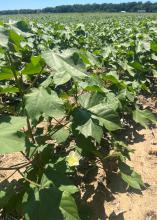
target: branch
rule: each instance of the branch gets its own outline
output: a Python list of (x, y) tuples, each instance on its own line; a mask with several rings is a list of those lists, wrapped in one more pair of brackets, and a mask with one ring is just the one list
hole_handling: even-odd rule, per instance
[(26, 167), (32, 163), (32, 161), (27, 162), (29, 163), (25, 163), (20, 166), (18, 165), (20, 164), (17, 164), (13, 166), (7, 168), (3, 167), (0, 167), (0, 169), (1, 171), (6, 170), (17, 170), (18, 172), (18, 170)]

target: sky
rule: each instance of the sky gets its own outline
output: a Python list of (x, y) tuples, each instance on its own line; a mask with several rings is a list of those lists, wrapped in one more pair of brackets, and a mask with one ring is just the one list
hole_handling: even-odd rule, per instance
[[(59, 5), (74, 4), (78, 4), (95, 3), (116, 3), (132, 1), (137, 1), (135, 0), (56, 0), (58, 1), (52, 0), (0, 0), (0, 11), (2, 10), (19, 9), (38, 9), (48, 7), (53, 7)], [(154, 1), (156, 0), (152, 0), (152, 2)]]

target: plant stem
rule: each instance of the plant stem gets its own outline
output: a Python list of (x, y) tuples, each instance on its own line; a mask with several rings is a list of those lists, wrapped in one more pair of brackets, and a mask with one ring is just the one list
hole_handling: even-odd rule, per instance
[(6, 167), (0, 167), (1, 172), (2, 171), (5, 170), (3, 171), (8, 170), (18, 170), (26, 167), (32, 163), (32, 161), (28, 161), (30, 162), (24, 164), (20, 166), (15, 167), (17, 166), (16, 165), (12, 167), (4, 168)]
[[(8, 51), (6, 55), (8, 61), (10, 65), (10, 67), (13, 73), (15, 80), (21, 96), (22, 102), (22, 106), (25, 112), (26, 116), (27, 124), (29, 135), (33, 143), (35, 144), (35, 140), (33, 134), (32, 128), (30, 123), (28, 113), (26, 109), (25, 108), (24, 96), (24, 92), (21, 86), (21, 84), (17, 76), (17, 74), (15, 68), (14, 62), (13, 62), (11, 57)], [(21, 79), (22, 81), (22, 78)]]
[(24, 176), (22, 172), (19, 170), (17, 170), (22, 177), (28, 182), (33, 185), (38, 186), (36, 187), (40, 187), (42, 186), (33, 181)]

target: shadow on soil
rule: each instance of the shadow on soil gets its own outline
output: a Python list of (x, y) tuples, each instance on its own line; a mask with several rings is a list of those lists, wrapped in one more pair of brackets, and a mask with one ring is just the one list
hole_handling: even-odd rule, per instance
[(84, 189), (85, 193), (79, 201), (79, 207), (81, 218), (81, 220), (107, 220), (105, 219), (114, 220), (123, 220), (124, 218), (123, 213), (121, 213), (117, 214), (113, 212), (108, 217), (105, 211), (105, 202), (111, 202), (115, 200), (114, 194), (119, 193), (138, 194), (142, 195), (142, 192), (138, 190), (130, 189), (132, 188), (127, 189), (127, 185), (122, 181), (121, 177), (116, 174), (112, 173), (109, 177), (108, 183), (106, 187), (104, 183), (98, 183), (97, 187), (95, 190), (94, 186), (86, 184)]
[[(82, 194), (78, 195), (77, 199), (80, 212), (81, 220), (107, 220), (105, 219), (114, 220), (124, 220), (124, 218), (123, 213), (115, 214), (117, 213), (112, 213), (108, 217), (105, 211), (105, 202), (111, 202), (115, 199), (114, 195), (118, 193), (123, 193), (138, 194), (142, 195), (142, 191), (132, 189), (127, 187), (127, 185), (126, 185), (118, 174), (114, 172), (107, 172), (109, 171), (104, 167), (104, 174), (103, 171), (100, 175), (98, 168), (95, 168), (95, 170), (92, 170), (87, 176), (86, 174), (88, 167), (89, 166), (83, 165), (82, 177), (81, 180), (83, 184), (83, 190), (82, 188), (83, 196)], [(134, 143), (134, 144), (137, 143), (142, 142), (145, 140), (144, 135), (138, 133), (142, 129), (144, 129), (138, 124), (134, 125), (130, 128), (128, 128), (123, 131), (123, 136), (121, 133), (122, 131), (116, 133), (117, 136), (118, 134), (118, 139), (121, 135), (121, 140), (130, 145)], [(116, 171), (116, 169), (112, 167), (112, 171)], [(147, 185), (146, 183), (146, 187), (150, 187)], [(110, 166), (109, 163), (108, 161), (108, 166)], [(122, 138), (125, 136), (125, 139)]]

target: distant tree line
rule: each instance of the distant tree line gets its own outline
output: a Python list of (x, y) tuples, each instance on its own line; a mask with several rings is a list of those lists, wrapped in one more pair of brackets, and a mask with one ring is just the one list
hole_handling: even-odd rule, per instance
[(75, 12), (79, 13), (86, 12), (119, 12), (123, 11), (130, 12), (136, 12), (144, 10), (144, 11), (149, 12), (157, 12), (157, 1), (155, 4), (149, 1), (144, 3), (142, 2), (135, 2), (121, 3), (117, 4), (113, 3), (93, 4), (89, 4), (81, 5), (83, 4), (65, 5), (53, 7), (49, 7), (41, 9), (30, 9), (10, 10), (6, 10), (0, 11), (1, 16), (2, 15), (13, 14), (25, 14), (44, 13), (64, 13)]

